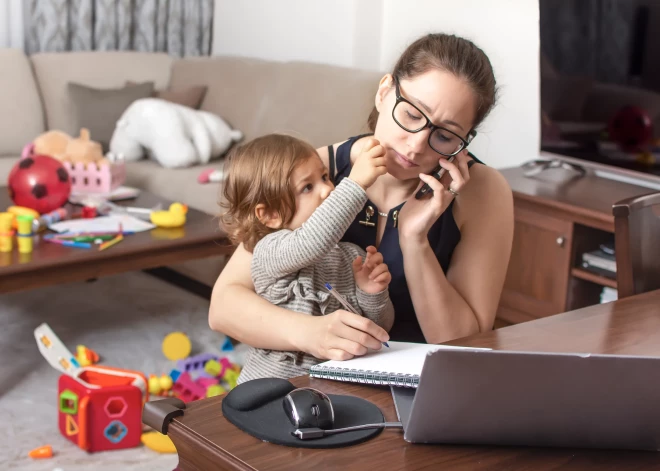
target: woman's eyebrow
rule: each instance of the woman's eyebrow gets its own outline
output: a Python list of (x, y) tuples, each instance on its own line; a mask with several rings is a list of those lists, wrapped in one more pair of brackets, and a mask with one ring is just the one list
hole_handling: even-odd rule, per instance
[[(409, 95), (411, 99), (412, 99), (419, 105), (426, 110), (427, 113), (432, 114), (433, 110), (427, 105), (423, 102), (417, 98), (411, 95)], [(450, 120), (443, 120), (442, 123), (445, 124), (452, 125), (463, 131), (463, 129), (461, 125), (454, 121)]]

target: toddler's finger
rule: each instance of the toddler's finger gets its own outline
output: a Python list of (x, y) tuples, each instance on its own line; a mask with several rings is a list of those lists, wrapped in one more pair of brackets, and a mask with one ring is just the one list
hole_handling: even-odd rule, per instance
[(371, 281), (375, 282), (373, 283), (389, 284), (391, 280), (391, 275), (389, 271), (387, 272), (382, 274), (375, 279)]
[(352, 268), (354, 273), (356, 273), (360, 271), (362, 267), (362, 256), (358, 256), (353, 260), (352, 264)]
[(388, 272), (388, 268), (386, 264), (382, 263), (374, 268), (369, 276), (369, 280), (374, 280), (382, 274)]

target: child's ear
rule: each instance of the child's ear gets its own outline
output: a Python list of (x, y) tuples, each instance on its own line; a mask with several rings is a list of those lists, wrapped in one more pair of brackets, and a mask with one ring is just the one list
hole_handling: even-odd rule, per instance
[(270, 211), (265, 204), (258, 204), (255, 209), (255, 215), (260, 222), (266, 226), (273, 229), (277, 229), (281, 228), (282, 221), (278, 213), (274, 211)]

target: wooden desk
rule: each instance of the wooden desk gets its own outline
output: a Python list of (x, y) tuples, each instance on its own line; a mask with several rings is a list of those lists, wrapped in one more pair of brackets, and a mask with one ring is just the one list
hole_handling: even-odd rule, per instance
[[(598, 450), (477, 446), (420, 445), (404, 442), (401, 432), (387, 430), (368, 442), (351, 447), (332, 450), (299, 449), (264, 443), (242, 432), (224, 419), (221, 410), (222, 396), (190, 403), (184, 414), (170, 423), (168, 432), (179, 453), (181, 471), (214, 469), (265, 470), (381, 469), (386, 470), (501, 470), (522, 469), (538, 471), (562, 469), (577, 470), (660, 470), (660, 453)], [(660, 355), (660, 290), (654, 292), (500, 329), (450, 343), (460, 345), (524, 351), (584, 352)], [(312, 386), (328, 393), (360, 396), (380, 406), (387, 421), (397, 421), (389, 388), (368, 386), (299, 377), (291, 381), (298, 386)]]

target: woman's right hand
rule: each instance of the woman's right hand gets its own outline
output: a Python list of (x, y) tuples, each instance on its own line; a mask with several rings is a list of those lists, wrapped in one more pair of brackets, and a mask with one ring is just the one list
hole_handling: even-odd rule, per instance
[(368, 349), (379, 350), (382, 346), (381, 342), (389, 341), (389, 336), (385, 330), (369, 319), (344, 310), (338, 310), (330, 314), (323, 316), (310, 316), (302, 334), (306, 344), (303, 350), (319, 359), (328, 360), (346, 360), (366, 354)]

